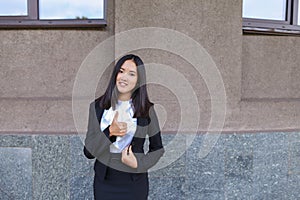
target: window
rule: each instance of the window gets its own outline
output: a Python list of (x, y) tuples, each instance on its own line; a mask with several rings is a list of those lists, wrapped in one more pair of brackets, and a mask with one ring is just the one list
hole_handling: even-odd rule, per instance
[[(244, 0), (243, 9), (243, 17), (252, 18), (266, 19), (273, 20), (285, 20), (286, 16), (286, 0), (263, 0), (265, 1), (257, 0)], [(269, 5), (271, 4), (272, 6)]]
[(106, 0), (9, 0), (2, 3), (0, 7), (0, 28), (24, 28), (33, 27), (31, 28), (40, 27), (97, 27), (101, 26), (106, 25)]
[(16, 0), (12, 1), (6, 1), (6, 3), (0, 7), (0, 16), (8, 16), (6, 15), (15, 16), (24, 16), (28, 15), (27, 8), (27, 0)]
[(252, 33), (275, 34), (283, 35), (290, 34), (300, 34), (300, 15), (298, 15), (299, 5), (299, 0), (243, 0), (243, 33)]

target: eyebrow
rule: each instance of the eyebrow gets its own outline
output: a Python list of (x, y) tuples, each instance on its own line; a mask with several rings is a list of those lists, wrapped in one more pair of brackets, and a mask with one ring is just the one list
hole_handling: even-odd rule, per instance
[[(137, 73), (136, 72), (136, 71), (130, 70), (129, 72)], [(121, 67), (120, 69), (124, 70), (125, 72), (125, 68)]]

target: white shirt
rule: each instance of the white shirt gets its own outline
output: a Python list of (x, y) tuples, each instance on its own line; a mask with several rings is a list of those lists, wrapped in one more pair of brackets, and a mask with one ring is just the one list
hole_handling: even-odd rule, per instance
[(116, 105), (116, 109), (114, 110), (113, 111), (112, 107), (108, 110), (104, 110), (101, 120), (100, 127), (102, 132), (105, 128), (106, 128), (111, 124), (115, 114), (117, 110), (119, 114), (118, 117), (118, 122), (126, 122), (127, 124), (127, 133), (123, 136), (118, 136), (116, 137), (116, 141), (110, 145), (110, 152), (113, 153), (121, 153), (124, 148), (128, 146), (131, 142), (136, 130), (137, 124), (137, 119), (133, 117), (134, 113), (132, 105), (132, 100), (128, 100), (130, 101), (119, 101)]

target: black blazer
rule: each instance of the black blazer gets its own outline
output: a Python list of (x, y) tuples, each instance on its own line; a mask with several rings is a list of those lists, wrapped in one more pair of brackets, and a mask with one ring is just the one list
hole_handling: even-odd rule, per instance
[[(137, 169), (129, 168), (131, 169), (130, 173), (147, 173), (147, 170), (156, 164), (164, 152), (161, 138), (161, 134), (157, 117), (152, 106), (149, 111), (149, 118), (137, 117), (137, 128), (131, 143), (133, 152), (136, 156), (138, 165)], [(116, 137), (115, 136), (109, 137), (109, 126), (102, 132), (100, 128), (100, 124), (104, 109), (99, 106), (99, 100), (96, 100), (90, 104), (89, 113), (88, 128), (85, 141), (84, 152), (85, 156), (90, 159), (96, 158), (95, 164), (94, 168), (96, 176), (101, 179), (104, 179), (106, 172), (107, 166), (110, 160), (111, 156), (109, 149), (110, 144), (115, 141)], [(149, 150), (145, 155), (143, 146), (145, 141), (146, 135), (150, 136), (149, 137)]]

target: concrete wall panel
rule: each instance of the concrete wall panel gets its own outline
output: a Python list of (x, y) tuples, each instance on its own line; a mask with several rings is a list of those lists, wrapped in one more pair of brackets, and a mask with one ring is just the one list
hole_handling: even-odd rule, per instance
[(298, 38), (291, 37), (269, 36), (243, 36), (242, 77), (242, 98), (299, 98), (299, 89), (296, 88), (299, 84), (299, 51), (298, 51), (300, 43)]
[[(148, 27), (163, 27), (179, 31), (194, 39), (202, 45), (211, 56), (216, 64), (222, 76), (226, 90), (227, 104), (227, 115), (226, 126), (230, 127), (235, 126), (239, 123), (239, 119), (237, 115), (239, 107), (240, 96), (241, 52), (242, 39), (241, 26), (241, 1), (232, 0), (228, 1), (201, 1), (197, 0), (182, 1), (178, 0), (168, 1), (151, 1), (125, 0), (123, 1), (116, 1), (116, 26), (115, 28), (117, 33), (135, 28)], [(204, 81), (187, 62), (182, 61), (180, 57), (166, 52), (162, 53), (146, 53), (142, 51), (138, 54), (147, 62), (151, 62), (167, 64), (188, 77), (191, 84), (195, 89), (196, 94), (204, 106), (205, 112), (201, 113), (205, 122), (202, 124), (200, 129), (206, 129), (209, 118), (209, 112), (208, 105), (203, 103), (211, 98)], [(160, 95), (159, 98), (165, 98)], [(178, 111), (179, 107), (174, 110)]]

